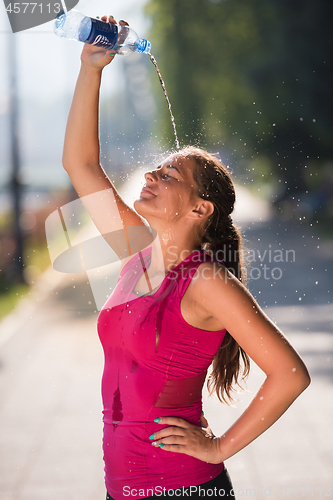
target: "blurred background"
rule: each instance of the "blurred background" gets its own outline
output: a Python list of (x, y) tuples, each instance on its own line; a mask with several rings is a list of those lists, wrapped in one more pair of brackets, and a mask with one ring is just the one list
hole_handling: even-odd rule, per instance
[[(332, 107), (333, 69), (332, 4), (324, 0), (139, 0), (80, 0), (76, 9), (93, 17), (105, 14), (127, 20), (140, 36), (149, 38), (169, 94), (181, 145), (194, 144), (218, 153), (234, 174), (238, 197), (235, 219), (244, 231), (248, 248), (256, 253), (250, 265), (259, 271), (253, 274), (249, 289), (304, 357), (313, 379), (312, 386), (287, 415), (247, 450), (230, 459), (230, 471), (238, 490), (253, 487), (258, 497), (282, 498), (289, 487), (308, 486), (302, 497), (317, 498), (329, 493), (333, 460), (331, 447), (332, 393), (332, 320), (331, 287), (333, 263), (333, 134)], [(103, 498), (99, 383), (103, 361), (95, 330), (98, 310), (87, 275), (63, 275), (51, 269), (45, 234), (45, 220), (55, 209), (77, 198), (60, 163), (66, 122), (80, 62), (81, 44), (55, 37), (51, 23), (12, 35), (4, 4), (0, 6), (0, 337), (0, 422), (0, 496), (2, 500)], [(127, 200), (134, 200), (144, 171), (162, 154), (175, 148), (170, 117), (154, 67), (147, 56), (117, 57), (103, 73), (100, 128), (102, 165)], [(242, 410), (242, 403), (221, 421), (214, 398), (206, 401), (217, 433)], [(261, 375), (256, 374), (248, 386), (258, 387)], [(280, 262), (269, 256), (280, 249)], [(293, 496), (301, 496), (304, 490), (291, 489)], [(263, 273), (265, 265), (271, 268), (267, 277)], [(311, 470), (305, 458), (312, 456)]]

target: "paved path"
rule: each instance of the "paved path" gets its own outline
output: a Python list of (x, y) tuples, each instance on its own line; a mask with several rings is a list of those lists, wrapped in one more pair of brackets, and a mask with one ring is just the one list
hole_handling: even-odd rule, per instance
[[(96, 334), (94, 300), (85, 275), (61, 275), (51, 269), (41, 279), (32, 292), (30, 301), (21, 302), (14, 313), (5, 319), (0, 325), (0, 500), (101, 500), (105, 498), (101, 444), (101, 412), (100, 381), (103, 363), (103, 353)], [(245, 191), (240, 189), (240, 210), (237, 218), (244, 227), (251, 248), (262, 253), (255, 255), (253, 279), (250, 287), (259, 302), (283, 330), (287, 337), (305, 359), (312, 376), (312, 384), (276, 424), (255, 442), (227, 462), (238, 498), (264, 498), (281, 499), (285, 497), (317, 499), (333, 495), (332, 425), (333, 417), (332, 383), (333, 375), (332, 307), (329, 291), (332, 279), (333, 253), (332, 243), (318, 241), (312, 228), (270, 221), (268, 210)], [(213, 397), (205, 399), (205, 411), (216, 434), (222, 433), (239, 415), (264, 378), (259, 369), (254, 367), (248, 383), (248, 393), (238, 395), (241, 400), (235, 409), (222, 405)], [(273, 262), (274, 250), (295, 250), (295, 263), (291, 258), (293, 254), (289, 253), (289, 262)], [(277, 269), (272, 279), (271, 269), (281, 267), (282, 275), (280, 279)]]

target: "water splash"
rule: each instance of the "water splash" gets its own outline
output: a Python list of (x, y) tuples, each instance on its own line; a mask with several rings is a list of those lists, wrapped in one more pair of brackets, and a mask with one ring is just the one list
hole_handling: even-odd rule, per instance
[(165, 84), (162, 77), (156, 60), (153, 55), (149, 52), (149, 56), (151, 61), (155, 67), (161, 84), (168, 107), (170, 115), (175, 138), (175, 141), (177, 149), (180, 149), (180, 145), (177, 133), (175, 121), (172, 111), (171, 106), (166, 89)]

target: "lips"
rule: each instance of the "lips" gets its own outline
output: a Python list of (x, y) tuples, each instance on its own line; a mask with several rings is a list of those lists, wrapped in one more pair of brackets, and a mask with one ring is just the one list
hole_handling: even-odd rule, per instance
[(156, 196), (154, 192), (149, 188), (146, 186), (144, 186), (141, 191), (141, 193), (145, 193), (152, 194), (150, 195)]

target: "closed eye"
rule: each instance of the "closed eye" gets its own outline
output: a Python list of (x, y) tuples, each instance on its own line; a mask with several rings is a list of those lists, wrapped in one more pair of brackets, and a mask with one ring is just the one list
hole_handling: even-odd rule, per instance
[[(177, 171), (179, 173), (178, 169), (173, 165), (169, 164), (171, 165), (165, 165), (162, 167), (160, 164), (156, 169), (158, 170), (162, 168), (164, 167), (168, 169), (173, 169)], [(170, 174), (162, 173), (161, 175), (163, 180), (164, 179), (167, 180), (168, 178), (173, 179), (179, 181), (177, 180), (180, 180), (175, 177), (168, 175)]]
[(162, 180), (170, 179), (174, 179), (173, 177), (165, 173), (164, 172), (161, 176)]

